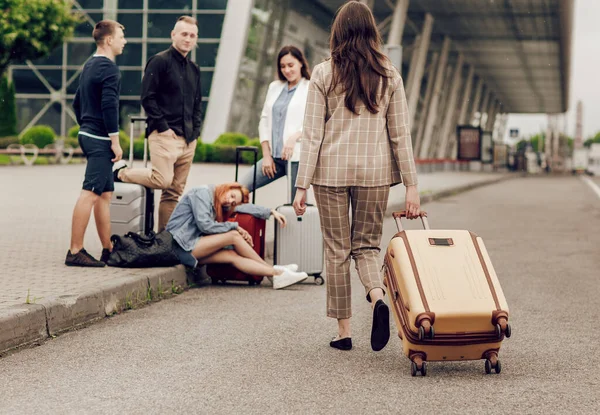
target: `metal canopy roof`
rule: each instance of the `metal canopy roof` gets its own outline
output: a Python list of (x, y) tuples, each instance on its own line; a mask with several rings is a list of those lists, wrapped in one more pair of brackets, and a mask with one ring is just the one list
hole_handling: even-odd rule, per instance
[[(573, 0), (410, 0), (402, 42), (404, 48), (411, 46), (416, 36), (421, 30), (426, 12), (434, 17), (431, 50), (439, 49), (444, 35), (452, 39), (451, 48), (454, 55), (462, 51), (466, 63), (474, 65), (476, 75), (482, 77), (484, 82), (502, 103), (504, 112), (519, 113), (560, 113), (568, 110)], [(375, 0), (373, 9), (375, 17), (380, 24), (393, 13), (394, 0)], [(314, 0), (333, 15), (345, 0)], [(403, 62), (410, 62), (410, 53), (403, 52)], [(382, 32), (385, 41), (389, 25), (384, 24)]]

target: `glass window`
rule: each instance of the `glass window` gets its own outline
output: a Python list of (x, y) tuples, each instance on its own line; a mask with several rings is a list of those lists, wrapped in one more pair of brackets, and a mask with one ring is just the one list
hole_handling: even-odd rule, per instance
[(49, 101), (49, 99), (44, 99), (16, 98), (17, 116), (17, 127), (19, 132), (23, 131), (25, 127), (33, 118)]
[(220, 38), (224, 19), (224, 15), (221, 14), (217, 15), (198, 15), (199, 38)]
[(166, 38), (170, 39), (170, 35), (176, 21), (179, 16), (172, 14), (166, 14), (148, 13), (148, 37), (155, 38)]
[(210, 67), (214, 67), (216, 64), (216, 60), (219, 44), (198, 44), (196, 52), (196, 62), (199, 66)]
[(67, 43), (67, 61), (68, 65), (83, 65), (89, 57), (90, 57), (95, 53), (96, 49), (95, 43)]
[(140, 96), (141, 92), (141, 83), (142, 75), (141, 71), (137, 71), (121, 70), (121, 96), (126, 95)]
[[(129, 135), (131, 126), (130, 127), (129, 116), (133, 115), (138, 116), (141, 112), (141, 104), (140, 100), (122, 100), (119, 102), (120, 124), (121, 128)], [(134, 136), (139, 136), (144, 133), (143, 128), (144, 130), (143, 123), (136, 123), (134, 126)]]
[(61, 103), (55, 102), (50, 106), (41, 118), (37, 121), (36, 125), (46, 125), (51, 127), (57, 135), (60, 135), (61, 119)]
[(67, 89), (67, 94), (75, 94), (77, 89), (79, 85), (79, 81), (81, 72), (76, 71), (72, 70), (68, 70), (70, 71), (67, 71), (67, 82), (76, 74), (77, 74), (70, 84), (68, 84)]
[[(149, 9), (180, 9), (191, 10), (192, 4), (192, 0), (149, 0)], [(206, 0), (201, 0), (197, 3), (201, 3)]]
[(58, 69), (60, 70), (39, 70), (40, 73), (51, 86), (53, 88), (58, 91), (62, 86), (62, 70)]
[(133, 37), (137, 37), (141, 38), (143, 35), (143, 14), (119, 13), (117, 16), (117, 21), (125, 27), (125, 37), (128, 38)]
[(197, 8), (200, 10), (204, 9), (221, 10), (225, 10), (227, 5), (227, 0), (199, 0)]
[(142, 43), (129, 43), (125, 45), (122, 55), (117, 56), (116, 63), (121, 66), (142, 66)]
[(79, 5), (83, 8), (86, 9), (102, 9), (104, 5), (104, 0), (78, 0)]
[[(76, 37), (91, 38), (94, 27), (90, 23), (87, 18), (75, 28), (74, 36)], [(88, 13), (89, 17), (93, 20), (94, 24), (102, 20), (103, 16), (102, 13)]]
[[(148, 59), (154, 55), (167, 49), (171, 46), (171, 43), (148, 43), (147, 46), (147, 55)], [(145, 62), (144, 65), (145, 67)]]
[(61, 44), (53, 50), (50, 56), (32, 61), (35, 65), (57, 65), (62, 66), (63, 49), (63, 45)]
[(143, 9), (143, 0), (118, 0), (118, 8), (121, 9)]
[(202, 95), (206, 97), (210, 95), (212, 80), (214, 73), (213, 71), (202, 71), (201, 74), (201, 79)]
[(28, 69), (19, 69), (21, 70), (14, 69), (12, 74), (13, 78), (13, 81), (15, 85), (16, 93), (26, 93), (49, 94), (50, 92), (37, 76), (34, 72)]

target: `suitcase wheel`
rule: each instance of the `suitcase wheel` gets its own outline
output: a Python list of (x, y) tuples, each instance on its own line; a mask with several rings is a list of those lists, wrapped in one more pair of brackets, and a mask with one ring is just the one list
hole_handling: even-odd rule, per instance
[(501, 361), (499, 360), (497, 360), (495, 365), (492, 364), (491, 360), (487, 359), (485, 361), (485, 372), (486, 374), (490, 374), (492, 370), (493, 367), (495, 371), (498, 375), (501, 371)]
[(425, 329), (422, 325), (421, 327), (420, 325), (418, 334), (420, 342), (426, 338), (433, 339), (435, 335), (435, 331), (433, 326), (430, 327), (429, 333), (425, 334)]
[(320, 275), (316, 275), (315, 278), (315, 284), (318, 285), (323, 285), (324, 283), (324, 279)]
[(426, 376), (427, 372), (427, 365), (425, 361), (422, 361), (421, 366), (421, 368), (418, 368), (418, 364), (413, 361), (411, 363), (411, 374), (412, 376), (416, 376), (417, 372), (420, 372), (422, 376)]

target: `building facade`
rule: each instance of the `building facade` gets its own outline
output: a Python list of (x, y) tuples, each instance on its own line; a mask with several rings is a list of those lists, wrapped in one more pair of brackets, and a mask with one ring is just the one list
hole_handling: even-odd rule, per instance
[[(126, 128), (127, 116), (143, 113), (140, 102), (141, 83), (145, 61), (154, 54), (168, 48), (171, 43), (170, 33), (179, 15), (191, 15), (198, 20), (199, 32), (198, 45), (190, 57), (201, 67), (203, 91), (204, 126), (213, 132), (205, 141), (212, 142), (224, 131), (237, 131), (256, 137), (260, 112), (268, 84), (273, 80), (276, 73), (274, 60), (280, 47), (285, 44), (294, 44), (304, 50), (312, 67), (328, 55), (328, 32), (329, 16), (323, 13), (320, 20), (303, 12), (308, 8), (304, 0), (123, 0), (74, 0), (73, 8), (83, 16), (83, 22), (76, 28), (74, 36), (53, 52), (48, 58), (11, 65), (8, 76), (16, 86), (18, 130), (21, 134), (34, 125), (49, 125), (61, 136), (66, 136), (68, 130), (76, 124), (72, 103), (83, 64), (94, 54), (95, 46), (91, 34), (95, 23), (103, 19), (114, 19), (124, 25), (128, 44), (117, 60), (122, 76), (120, 109), (121, 127)], [(205, 117), (212, 97), (215, 101), (213, 106), (218, 114), (214, 123)], [(213, 80), (218, 60), (221, 74), (215, 90)], [(232, 92), (224, 103), (223, 92), (228, 90)], [(232, 22), (224, 32), (225, 18)]]

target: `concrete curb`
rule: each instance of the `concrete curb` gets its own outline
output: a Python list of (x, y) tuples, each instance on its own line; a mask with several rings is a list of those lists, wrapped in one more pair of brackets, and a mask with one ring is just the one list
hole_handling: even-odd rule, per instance
[(25, 304), (8, 308), (0, 318), (0, 356), (15, 350), (40, 343), (63, 332), (87, 325), (120, 312), (166, 298), (182, 291), (188, 287), (188, 278), (184, 266), (179, 266), (162, 269), (149, 275), (132, 276), (130, 275), (104, 282), (90, 290), (79, 294), (48, 297), (35, 304)]
[[(87, 325), (122, 311), (169, 297), (187, 288), (196, 276), (186, 274), (185, 268), (180, 265), (172, 268), (164, 268), (159, 272), (155, 271), (148, 275), (132, 276), (130, 275), (104, 282), (90, 290), (80, 294), (49, 297), (35, 304), (25, 304), (8, 308), (8, 312), (0, 317), (0, 356), (18, 349), (42, 342), (63, 332)], [(423, 204), (446, 197), (516, 177), (511, 174), (501, 177), (475, 183), (420, 196)], [(273, 241), (266, 242), (266, 260), (272, 259)], [(402, 206), (388, 206), (388, 210), (401, 210)]]

